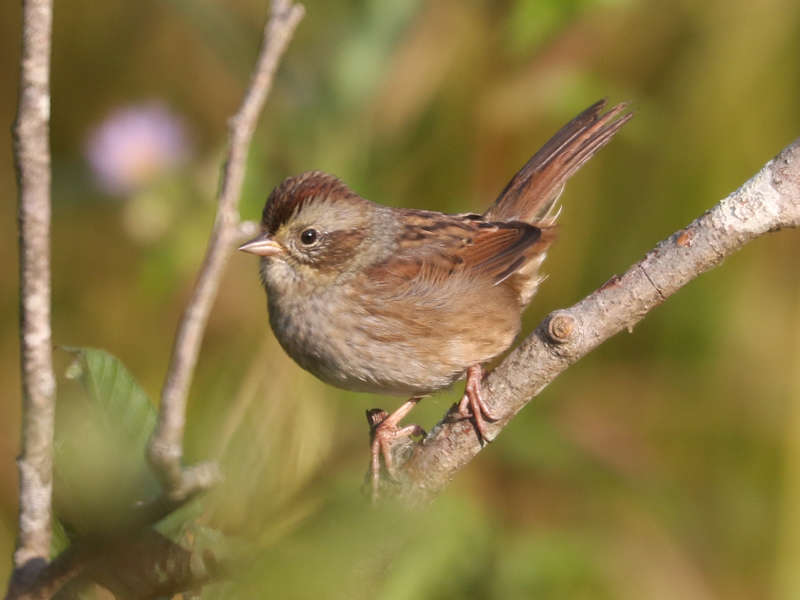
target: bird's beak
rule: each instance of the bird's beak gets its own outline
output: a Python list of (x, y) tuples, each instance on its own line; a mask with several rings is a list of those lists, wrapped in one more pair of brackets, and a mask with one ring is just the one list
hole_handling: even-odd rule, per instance
[(270, 239), (268, 231), (240, 245), (238, 250), (266, 257), (276, 256), (284, 254), (284, 249), (279, 243)]

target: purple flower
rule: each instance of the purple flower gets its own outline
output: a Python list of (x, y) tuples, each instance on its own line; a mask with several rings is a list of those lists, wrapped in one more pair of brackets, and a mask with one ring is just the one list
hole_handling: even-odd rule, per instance
[(129, 194), (142, 188), (165, 173), (185, 163), (190, 154), (189, 144), (182, 120), (158, 102), (119, 108), (115, 110), (88, 135), (85, 153), (98, 185), (106, 192), (117, 195)]

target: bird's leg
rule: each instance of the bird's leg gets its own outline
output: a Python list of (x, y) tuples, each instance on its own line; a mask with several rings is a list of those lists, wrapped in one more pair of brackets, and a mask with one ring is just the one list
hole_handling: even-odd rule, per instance
[(375, 502), (378, 497), (380, 478), (380, 457), (382, 456), (386, 470), (391, 478), (395, 478), (395, 470), (392, 457), (392, 450), (393, 442), (399, 438), (417, 435), (424, 436), (426, 432), (418, 425), (410, 425), (403, 427), (398, 427), (399, 422), (403, 420), (416, 404), (420, 401), (421, 397), (412, 397), (392, 413), (387, 415), (386, 411), (379, 409), (372, 409), (367, 411), (367, 416), (371, 429), (371, 462), (370, 473), (372, 488), (372, 498)]
[(458, 406), (458, 414), (465, 418), (472, 418), (480, 441), (490, 441), (486, 428), (486, 421), (493, 422), (499, 420), (490, 411), (483, 398), (482, 386), (483, 372), (482, 366), (478, 364), (472, 366), (467, 369), (467, 377), (464, 394)]

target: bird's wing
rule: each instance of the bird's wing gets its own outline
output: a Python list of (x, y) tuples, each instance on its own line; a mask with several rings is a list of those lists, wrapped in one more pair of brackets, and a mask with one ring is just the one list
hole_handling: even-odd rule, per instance
[(403, 225), (396, 253), (370, 269), (369, 276), (374, 282), (398, 288), (412, 284), (427, 283), (442, 284), (453, 278), (478, 278), (496, 285), (504, 281), (532, 258), (546, 249), (552, 241), (554, 231), (519, 222), (487, 222), (479, 215), (447, 215), (425, 211), (406, 210), (403, 216)]

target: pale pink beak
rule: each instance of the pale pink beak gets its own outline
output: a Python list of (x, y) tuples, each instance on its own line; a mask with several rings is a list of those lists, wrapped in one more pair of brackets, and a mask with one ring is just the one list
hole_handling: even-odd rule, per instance
[(269, 238), (269, 234), (266, 232), (253, 239), (246, 242), (239, 247), (238, 250), (266, 257), (276, 256), (284, 254), (284, 248), (277, 242)]

